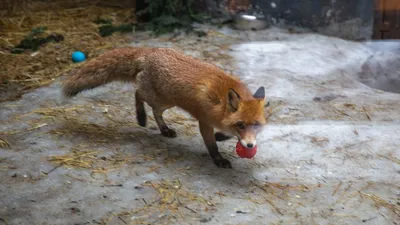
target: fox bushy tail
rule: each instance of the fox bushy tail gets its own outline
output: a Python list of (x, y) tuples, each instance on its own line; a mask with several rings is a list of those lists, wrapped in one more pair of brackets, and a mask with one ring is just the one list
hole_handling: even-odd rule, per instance
[(147, 49), (138, 49), (130, 47), (126, 48), (115, 49), (105, 53), (93, 59), (82, 66), (79, 70), (64, 81), (62, 85), (62, 93), (63, 97), (70, 98), (85, 90), (89, 90), (106, 84), (115, 81), (134, 82), (137, 74), (141, 71), (144, 58), (141, 56), (143, 56), (150, 51)]

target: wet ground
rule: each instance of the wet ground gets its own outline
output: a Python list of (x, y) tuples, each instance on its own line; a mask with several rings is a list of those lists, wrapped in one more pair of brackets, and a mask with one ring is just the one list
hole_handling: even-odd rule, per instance
[(166, 121), (177, 130), (179, 138), (169, 139), (161, 137), (152, 119), (148, 128), (144, 129), (136, 125), (133, 86), (115, 83), (81, 94), (64, 105), (59, 102), (59, 79), (49, 86), (31, 92), (18, 101), (1, 103), (0, 152), (0, 224), (315, 224), (400, 224), (400, 122), (400, 95), (371, 88), (364, 84), (373, 85), (378, 73), (389, 74), (381, 83), (399, 82), (399, 73), (390, 66), (396, 64), (397, 51), (386, 51), (378, 45), (358, 43), (313, 34), (293, 33), (273, 28), (256, 32), (244, 32), (223, 28), (201, 27), (208, 34), (202, 37), (180, 34), (168, 35), (152, 39), (146, 33), (135, 34), (135, 45), (169, 46), (183, 50), (187, 53), (218, 65), (227, 71), (240, 75), (252, 90), (264, 84), (270, 104), (265, 110), (271, 114), (268, 125), (259, 137), (258, 153), (253, 160), (239, 159), (234, 151), (235, 139), (219, 144), (221, 153), (232, 162), (234, 168), (230, 170), (217, 168), (206, 153), (196, 122), (179, 109), (170, 109), (166, 115)]

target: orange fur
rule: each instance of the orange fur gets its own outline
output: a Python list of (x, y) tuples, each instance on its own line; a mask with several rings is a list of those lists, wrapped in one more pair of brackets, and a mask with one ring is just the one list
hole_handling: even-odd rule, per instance
[[(175, 132), (166, 125), (161, 115), (166, 109), (177, 106), (188, 112), (199, 121), (200, 131), (207, 147), (215, 163), (221, 167), (230, 167), (230, 163), (219, 154), (215, 141), (213, 128), (217, 128), (226, 133), (250, 140), (255, 139), (260, 127), (265, 124), (264, 105), (264, 92), (262, 87), (262, 96), (255, 97), (246, 86), (235, 76), (226, 74), (223, 70), (213, 65), (186, 55), (181, 52), (168, 48), (139, 48), (130, 47), (111, 50), (88, 62), (76, 73), (64, 81), (62, 88), (63, 94), (67, 97), (71, 97), (82, 91), (97, 87), (113, 81), (131, 81), (135, 83), (136, 89), (136, 103), (138, 122), (145, 127), (146, 119), (143, 102), (147, 102), (152, 108), (157, 123), (163, 135), (170, 137), (176, 136)], [(245, 129), (238, 128), (238, 122), (244, 123)]]

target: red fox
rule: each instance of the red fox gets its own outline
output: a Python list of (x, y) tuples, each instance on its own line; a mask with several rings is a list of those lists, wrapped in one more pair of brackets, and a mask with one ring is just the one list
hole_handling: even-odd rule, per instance
[[(187, 55), (171, 48), (139, 47), (125, 47), (111, 50), (87, 62), (74, 74), (66, 79), (62, 85), (62, 94), (66, 97), (72, 97), (82, 91), (91, 89), (114, 81), (133, 82), (136, 89), (135, 95), (136, 117), (139, 125), (145, 127), (147, 120), (144, 104), (145, 101), (152, 109), (155, 120), (162, 135), (172, 138), (177, 136), (176, 132), (167, 126), (163, 118), (163, 111), (176, 106), (184, 110), (198, 120), (200, 132), (210, 155), (217, 166), (221, 168), (232, 168), (231, 163), (219, 153), (216, 141), (224, 141), (236, 136), (244, 147), (251, 148), (256, 145), (256, 137), (266, 122), (264, 109), (265, 101), (265, 89), (261, 86), (254, 94), (235, 76), (229, 75), (218, 67)], [(222, 131), (214, 133), (214, 128)]]

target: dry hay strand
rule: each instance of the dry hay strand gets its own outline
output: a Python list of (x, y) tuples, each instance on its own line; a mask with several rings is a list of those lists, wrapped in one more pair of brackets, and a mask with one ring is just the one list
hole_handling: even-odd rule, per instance
[(398, 216), (400, 216), (400, 207), (397, 205), (381, 198), (378, 196), (374, 194), (370, 194), (364, 193), (360, 191), (359, 193), (362, 197), (366, 197), (374, 201), (376, 207), (384, 207), (391, 210), (394, 213)]
[(32, 131), (43, 127), (49, 125), (46, 123), (39, 123), (41, 124), (37, 124), (29, 128), (28, 128), (21, 130), (16, 130), (4, 132), (0, 132), (0, 135), (12, 135), (20, 133)]
[(201, 197), (193, 194), (184, 189), (181, 184), (179, 180), (167, 181), (169, 180), (160, 180), (162, 181), (158, 183), (150, 182), (152, 181), (145, 182), (144, 186), (145, 185), (151, 187), (158, 192), (160, 199), (161, 209), (166, 208), (166, 204), (175, 204), (179, 197), (182, 197), (187, 199), (191, 201), (197, 201), (206, 205), (211, 206), (214, 204)]
[[(281, 215), (285, 215), (282, 212), (270, 198), (271, 197), (265, 196), (263, 196), (265, 201), (277, 212)], [(282, 198), (277, 196), (279, 195), (276, 195), (274, 190), (269, 190), (261, 185), (257, 184), (256, 182), (252, 181), (253, 184), (261, 190), (265, 192), (265, 193), (269, 193), (276, 197), (280, 198)]]
[(363, 104), (362, 108), (368, 120), (371, 121), (372, 120), (371, 117), (368, 112), (364, 105)]
[[(0, 90), (6, 90), (10, 86), (16, 85), (18, 88), (19, 95), (35, 88), (50, 84), (58, 77), (80, 64), (75, 65), (70, 59), (72, 52), (78, 50), (87, 53), (89, 59), (101, 54), (104, 50), (124, 45), (130, 41), (129, 35), (124, 35), (119, 32), (107, 37), (101, 37), (98, 33), (98, 26), (94, 21), (99, 18), (109, 18), (113, 20), (113, 24), (121, 24), (133, 21), (133, 9), (121, 9), (109, 7), (101, 7), (91, 6), (85, 8), (69, 9), (54, 11), (43, 11), (27, 13), (23, 12), (13, 16), (1, 18), (0, 29)], [(22, 54), (14, 54), (8, 53), (11, 48), (19, 43), (33, 28), (42, 27), (48, 27), (42, 35), (46, 36), (54, 33), (58, 33), (64, 36), (64, 41), (56, 43), (49, 43), (39, 48), (37, 52), (33, 53), (28, 51)], [(0, 101), (4, 101), (8, 99), (0, 99)]]
[(102, 160), (107, 162), (103, 162), (101, 161), (99, 162), (106, 163), (106, 165), (99, 165), (92, 169), (92, 173), (106, 173), (110, 171), (119, 169), (121, 168), (128, 163), (132, 161), (132, 159), (126, 155), (124, 154), (118, 154), (111, 156), (111, 158), (103, 158)]
[[(296, 192), (302, 192), (302, 193), (311, 191), (309, 187), (303, 184), (296, 185), (286, 184), (267, 182), (262, 182), (250, 181), (254, 186), (265, 193), (267, 195), (261, 195), (268, 204), (277, 212), (281, 215), (284, 215), (284, 211), (278, 208), (274, 200), (278, 199), (281, 201), (287, 202), (291, 198), (294, 196), (298, 199), (302, 199), (301, 194), (297, 194)], [(292, 203), (296, 203), (299, 205), (304, 205), (303, 203), (296, 201), (292, 201), (295, 199), (291, 199)], [(262, 202), (251, 199), (249, 200), (258, 204), (263, 204)], [(314, 186), (317, 187), (317, 185)]]
[(379, 156), (393, 162), (399, 164), (400, 166), (400, 159), (399, 159), (395, 157), (390, 155), (388, 156), (380, 154), (377, 155)]
[(365, 117), (368, 121), (372, 121), (371, 112), (372, 111), (371, 106), (367, 111), (367, 109), (364, 105), (358, 106), (356, 104), (348, 103), (340, 103), (332, 105), (332, 111), (343, 116), (347, 116), (348, 117), (352, 120), (365, 120)]
[(189, 207), (188, 204), (193, 203), (200, 204), (200, 208), (207, 208), (209, 206), (213, 206), (214, 204), (201, 197), (191, 193), (184, 188), (183, 187), (179, 180), (175, 180), (171, 181), (167, 180), (162, 180), (159, 182), (147, 181), (142, 185), (153, 188), (157, 193), (157, 199), (148, 203), (144, 198), (142, 199), (145, 205), (143, 207), (127, 212), (114, 213), (108, 218), (102, 220), (103, 224), (111, 224), (113, 219), (116, 219), (124, 221), (131, 221), (130, 224), (169, 224), (173, 218), (173, 220), (181, 219), (186, 221), (188, 215), (182, 211), (185, 210), (193, 213), (190, 218), (193, 218), (192, 215), (196, 215), (197, 211)]
[(271, 105), (270, 101), (269, 103), (268, 101), (265, 106), (264, 106), (266, 110), (265, 113), (266, 111), (266, 121), (269, 122), (270, 122), (272, 118), (274, 118), (277, 113), (282, 107), (282, 105), (285, 103), (279, 102), (277, 104)]
[(329, 143), (330, 140), (328, 138), (324, 137), (311, 136), (310, 139), (311, 139), (311, 143), (320, 147), (322, 147), (328, 143)]
[(334, 190), (331, 196), (334, 196), (337, 192), (341, 186), (342, 184), (341, 180)]
[[(349, 182), (351, 183), (348, 183), (347, 187), (344, 188), (342, 192), (337, 198), (333, 205), (335, 205), (340, 202), (343, 204), (345, 204), (346, 201), (346, 203), (357, 195), (357, 193), (353, 193), (352, 195), (351, 191), (349, 195), (348, 192), (351, 188), (353, 186), (353, 182)], [(337, 188), (336, 192), (334, 189), (334, 194), (336, 195), (339, 190), (340, 187), (338, 187), (339, 185), (335, 188)], [(342, 200), (345, 198), (344, 203)], [(368, 187), (364, 187), (365, 190)]]
[(11, 148), (11, 146), (8, 141), (3, 138), (0, 138), (0, 148)]
[[(289, 192), (292, 191), (308, 192), (310, 189), (309, 187), (303, 184), (295, 185), (277, 183), (267, 182), (263, 182), (263, 184), (258, 184), (254, 182), (252, 182), (255, 186), (267, 193), (270, 193), (279, 198), (282, 199), (285, 197), (289, 196)], [(280, 192), (279, 196), (276, 192)]]

